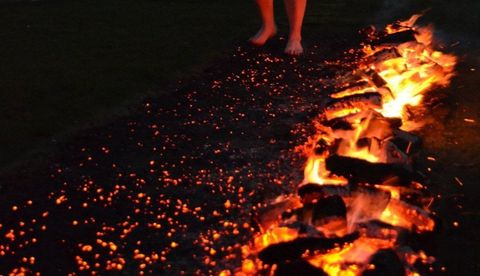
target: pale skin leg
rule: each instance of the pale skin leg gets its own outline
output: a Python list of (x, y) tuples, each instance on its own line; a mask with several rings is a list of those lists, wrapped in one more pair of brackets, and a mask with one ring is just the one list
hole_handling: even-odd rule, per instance
[(264, 45), (271, 37), (275, 36), (277, 29), (275, 22), (274, 15), (274, 9), (273, 0), (256, 0), (257, 5), (259, 9), (262, 21), (262, 26), (256, 35), (250, 38), (250, 42), (255, 45), (260, 46)]
[(285, 53), (292, 55), (299, 55), (303, 53), (303, 48), (301, 42), (302, 37), (301, 36), (302, 25), (306, 7), (307, 0), (284, 0), (285, 5), (289, 22), (290, 28), (289, 38), (285, 49)]
[[(303, 48), (301, 42), (301, 32), (306, 6), (307, 0), (284, 0), (284, 2), (290, 27), (289, 38), (284, 52), (291, 55), (299, 55), (303, 53)], [(255, 45), (260, 46), (264, 45), (268, 40), (276, 34), (277, 30), (274, 17), (274, 11), (273, 0), (255, 0), (259, 9), (262, 20), (262, 26), (256, 35), (251, 38), (250, 42)]]

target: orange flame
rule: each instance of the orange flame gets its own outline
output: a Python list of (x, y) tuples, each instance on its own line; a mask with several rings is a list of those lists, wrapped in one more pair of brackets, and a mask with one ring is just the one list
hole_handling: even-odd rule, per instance
[(320, 156), (312, 156), (308, 158), (304, 171), (304, 177), (303, 184), (312, 183), (310, 184), (326, 185), (324, 184), (333, 185), (345, 185), (349, 183), (345, 178), (333, 176), (331, 174), (326, 168), (325, 162), (325, 158)]

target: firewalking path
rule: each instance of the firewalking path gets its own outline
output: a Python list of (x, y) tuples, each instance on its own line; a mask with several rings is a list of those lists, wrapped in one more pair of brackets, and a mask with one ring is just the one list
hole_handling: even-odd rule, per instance
[(348, 41), (332, 37), (319, 46), (311, 44), (305, 56), (297, 59), (284, 56), (281, 52), (280, 41), (273, 42), (264, 51), (247, 47), (238, 47), (229, 58), (222, 60), (201, 75), (172, 89), (170, 94), (145, 101), (143, 105), (135, 108), (134, 114), (104, 127), (88, 131), (62, 147), (62, 153), (50, 165), (50, 170), (35, 176), (30, 181), (20, 177), (4, 184), (0, 204), (0, 274), (15, 273), (40, 273), (50, 275), (85, 272), (122, 271), (126, 273), (215, 273), (225, 268), (238, 266), (240, 262), (240, 246), (246, 243), (256, 229), (251, 216), (267, 196), (279, 194), (300, 179), (300, 163), (293, 156), (292, 149), (311, 133), (306, 125), (315, 114), (321, 99), (318, 94), (334, 76), (337, 64), (324, 62), (327, 56), (330, 61), (340, 54), (339, 47), (348, 50)]

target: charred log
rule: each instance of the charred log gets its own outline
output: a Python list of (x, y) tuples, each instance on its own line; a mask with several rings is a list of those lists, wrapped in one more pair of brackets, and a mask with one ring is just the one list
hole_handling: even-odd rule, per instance
[(372, 163), (367, 161), (353, 158), (335, 155), (332, 155), (326, 159), (326, 168), (335, 175), (346, 177), (351, 183), (381, 183), (393, 177), (398, 177), (398, 182), (406, 185), (418, 177), (415, 175), (403, 165), (395, 164)]
[(384, 45), (396, 45), (412, 41), (416, 41), (415, 37), (416, 33), (414, 30), (408, 29), (410, 30), (407, 30), (391, 34), (388, 34), (376, 40), (371, 43), (373, 46)]
[(366, 93), (371, 92), (372, 92), (376, 89), (367, 81), (364, 80), (360, 81), (342, 88), (343, 90), (334, 93), (329, 96), (332, 98), (342, 98), (348, 96)]
[(383, 87), (387, 85), (387, 82), (374, 70), (368, 70), (364, 72), (365, 76), (372, 81), (372, 83), (376, 85), (378, 87)]
[(325, 109), (325, 115), (327, 120), (329, 120), (349, 115), (350, 114), (368, 110), (381, 108), (382, 102), (382, 98), (380, 94), (376, 92), (368, 93), (357, 95), (348, 96), (343, 98), (334, 100), (328, 104)]
[(283, 199), (270, 204), (266, 207), (260, 210), (258, 215), (256, 218), (256, 223), (264, 229), (268, 229), (271, 226), (275, 224), (282, 215), (284, 213), (289, 210), (294, 209), (298, 202), (298, 198), (294, 196), (290, 196)]
[(308, 196), (314, 197), (317, 199), (326, 195), (328, 196), (332, 196), (336, 195), (341, 196), (347, 196), (350, 194), (350, 190), (348, 186), (344, 186), (332, 185), (325, 184), (321, 185), (313, 183), (308, 183), (300, 186), (297, 192), (299, 196), (305, 200), (304, 198)]
[(370, 56), (366, 57), (365, 62), (368, 63), (375, 63), (382, 62), (387, 60), (397, 58), (402, 56), (400, 55), (395, 47), (389, 47), (391, 48), (387, 48), (380, 50), (374, 54)]
[(298, 218), (306, 223), (314, 225), (321, 225), (327, 223), (330, 218), (339, 218), (346, 219), (346, 206), (342, 198), (337, 195), (332, 196), (326, 196), (318, 199), (316, 203), (308, 203), (304, 205), (304, 207), (298, 210)]

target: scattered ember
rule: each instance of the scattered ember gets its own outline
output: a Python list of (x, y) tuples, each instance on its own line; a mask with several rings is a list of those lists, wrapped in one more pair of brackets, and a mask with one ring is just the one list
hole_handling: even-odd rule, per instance
[[(417, 181), (402, 178), (366, 184), (358, 171), (357, 178), (330, 170), (332, 156), (411, 167), (411, 154), (416, 150), (416, 140), (405, 131), (421, 126), (421, 122), (412, 120), (409, 106), (421, 105), (422, 95), (434, 85), (446, 85), (452, 74), (454, 58), (431, 49), (424, 28), (414, 29), (408, 23), (388, 26), (389, 33), (416, 30), (418, 39), (391, 47), (386, 44), (373, 45), (382, 38), (376, 32), (361, 51), (348, 47), (357, 41), (323, 33), (321, 44), (311, 45), (303, 58), (289, 58), (274, 52), (238, 47), (231, 58), (209, 69), (198, 79), (179, 84), (181, 88), (166, 96), (146, 101), (133, 115), (101, 128), (88, 131), (63, 148), (63, 152), (50, 167), (48, 178), (38, 174), (28, 181), (21, 177), (11, 183), (2, 183), (0, 230), (0, 274), (104, 274), (109, 272), (131, 274), (210, 274), (231, 275), (237, 271), (252, 275), (262, 269), (282, 269), (281, 262), (265, 266), (257, 255), (273, 246), (299, 242), (316, 245), (317, 241), (305, 239), (313, 236), (321, 240), (322, 248), (309, 248), (298, 253), (304, 262), (333, 274), (344, 271), (356, 273), (376, 268), (369, 260), (380, 253), (391, 256), (387, 249), (395, 249), (395, 255), (405, 263), (431, 264), (434, 260), (423, 253), (395, 243), (400, 234), (430, 232), (434, 224), (427, 207), (416, 201), (424, 202), (424, 186)], [(333, 102), (323, 114), (333, 125), (324, 125), (326, 118), (318, 117), (313, 126), (309, 123), (326, 104), (326, 100)], [(312, 218), (318, 211), (315, 206), (325, 202), (326, 210), (336, 215)], [(389, 117), (402, 117), (402, 129), (381, 127), (377, 125), (395, 125), (395, 119)], [(308, 157), (303, 175), (291, 167), (301, 167), (305, 160), (297, 154), (299, 150)], [(410, 143), (398, 145), (388, 138), (399, 134)], [(302, 195), (281, 195), (298, 188)], [(376, 208), (352, 208), (374, 203)], [(337, 212), (346, 212), (346, 218), (339, 218)], [(339, 87), (354, 82), (357, 86)], [(277, 196), (271, 205), (264, 203)], [(324, 91), (336, 91), (328, 97)], [(270, 46), (282, 48), (273, 41)], [(393, 61), (383, 55), (394, 55)], [(346, 96), (353, 101), (342, 101)]]

